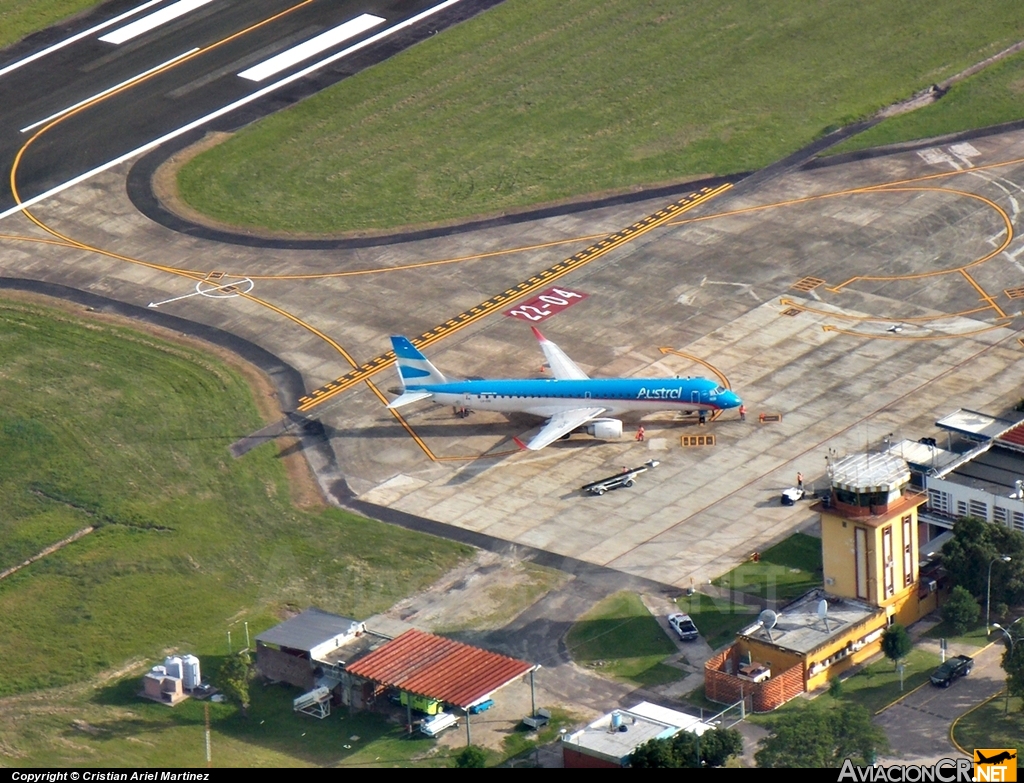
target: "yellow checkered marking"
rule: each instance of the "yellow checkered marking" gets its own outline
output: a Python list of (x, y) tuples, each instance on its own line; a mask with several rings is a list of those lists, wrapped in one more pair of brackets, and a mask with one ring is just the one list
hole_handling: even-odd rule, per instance
[(685, 447), (710, 446), (714, 446), (716, 442), (715, 435), (683, 435), (681, 438), (681, 445)]
[[(682, 212), (691, 209), (731, 188), (731, 183), (714, 188), (703, 188), (618, 232), (609, 235), (597, 243), (491, 298), (411, 340), (414, 346), (421, 350), (436, 342), (447, 333), (459, 329), (484, 317), (510, 302), (545, 287), (555, 280), (677, 216)], [(305, 412), (348, 389), (395, 362), (394, 351), (389, 351), (299, 399), (298, 412)]]
[(809, 292), (825, 283), (825, 280), (814, 277), (805, 277), (790, 286), (794, 289), (804, 292)]

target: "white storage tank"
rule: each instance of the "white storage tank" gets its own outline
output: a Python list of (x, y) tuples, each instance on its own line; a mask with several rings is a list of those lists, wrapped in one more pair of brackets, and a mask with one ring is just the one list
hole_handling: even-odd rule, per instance
[(180, 679), (182, 678), (182, 658), (178, 656), (167, 656), (164, 661), (164, 666), (168, 676)]
[(199, 687), (201, 683), (200, 668), (200, 663), (198, 658), (190, 653), (182, 657), (183, 679), (183, 684), (186, 689), (191, 690)]

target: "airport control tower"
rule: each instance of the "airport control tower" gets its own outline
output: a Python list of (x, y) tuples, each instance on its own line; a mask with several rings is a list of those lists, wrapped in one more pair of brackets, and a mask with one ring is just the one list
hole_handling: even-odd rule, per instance
[(829, 468), (830, 495), (816, 505), (821, 517), (824, 587), (829, 594), (859, 600), (885, 609), (888, 617), (905, 625), (912, 623), (931, 610), (933, 601), (921, 601), (918, 595), (919, 567), (917, 509), (927, 501), (926, 494), (910, 491), (910, 469), (903, 459), (891, 453), (863, 453), (848, 456), (831, 464)]

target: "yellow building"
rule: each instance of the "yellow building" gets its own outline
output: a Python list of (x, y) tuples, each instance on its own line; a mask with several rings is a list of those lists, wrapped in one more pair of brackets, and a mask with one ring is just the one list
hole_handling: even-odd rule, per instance
[(828, 680), (880, 652), (882, 632), (892, 623), (911, 624), (936, 608), (937, 595), (932, 581), (922, 587), (919, 576), (918, 529), (917, 509), (928, 500), (924, 494), (909, 491), (910, 470), (902, 458), (889, 454), (854, 454), (829, 466), (830, 494), (814, 506), (821, 518), (824, 585), (781, 608), (779, 612), (764, 612), (756, 623), (740, 632), (733, 646), (709, 660), (705, 667), (706, 691), (711, 699), (728, 703), (749, 697), (754, 711), (770, 710), (802, 691), (810, 691), (827, 684)]
[(926, 503), (927, 495), (908, 491), (910, 472), (906, 462), (891, 453), (852, 455), (834, 464), (830, 469), (831, 495), (816, 506), (821, 516), (823, 567), (826, 593), (836, 596), (858, 600), (883, 609), (890, 621), (908, 625), (934, 609), (934, 595), (929, 592), (923, 600), (919, 594), (918, 507)]

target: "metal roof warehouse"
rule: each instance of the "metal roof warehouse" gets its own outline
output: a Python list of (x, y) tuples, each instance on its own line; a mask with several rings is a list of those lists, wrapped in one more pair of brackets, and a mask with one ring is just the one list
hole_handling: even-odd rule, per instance
[(465, 710), (489, 698), (491, 694), (520, 677), (537, 669), (536, 665), (416, 630), (410, 630), (362, 658), (346, 666), (346, 671), (354, 676), (452, 705)]

